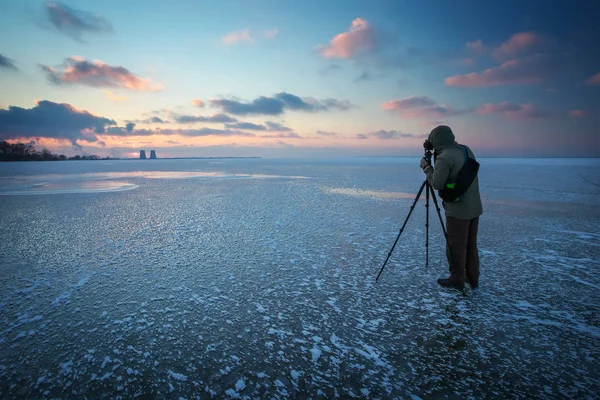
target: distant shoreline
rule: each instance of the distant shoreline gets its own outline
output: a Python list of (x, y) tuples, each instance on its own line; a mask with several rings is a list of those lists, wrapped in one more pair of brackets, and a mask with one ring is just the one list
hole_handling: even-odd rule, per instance
[(218, 156), (213, 157), (165, 157), (152, 159), (126, 158), (112, 158), (108, 157), (104, 158), (81, 158), (77, 159), (73, 158), (65, 159), (35, 160), (22, 159), (22, 160), (17, 159), (13, 160), (0, 160), (0, 162), (26, 162), (37, 161), (41, 162), (56, 161), (114, 161), (116, 160), (133, 161), (165, 160), (197, 159), (261, 159), (264, 157), (247, 157), (225, 156), (222, 157)]

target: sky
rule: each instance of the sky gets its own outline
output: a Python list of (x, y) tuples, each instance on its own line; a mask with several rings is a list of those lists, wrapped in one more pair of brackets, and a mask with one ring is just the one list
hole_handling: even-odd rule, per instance
[(140, 150), (155, 150), (159, 157), (261, 156), (275, 157), (416, 156), (423, 154), (423, 140), (439, 124), (451, 126), (458, 142), (470, 146), (478, 157), (600, 157), (600, 26), (597, 22), (600, 6), (596, 1), (520, 1), (372, 0), (366, 1), (220, 0), (216, 1), (94, 0), (64, 1), (0, 0), (0, 140), (31, 143), (61, 155), (90, 154), (113, 157), (138, 157)]

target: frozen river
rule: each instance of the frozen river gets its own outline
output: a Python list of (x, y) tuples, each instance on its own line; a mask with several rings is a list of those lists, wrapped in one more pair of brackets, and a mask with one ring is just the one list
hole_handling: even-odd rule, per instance
[(435, 279), (446, 274), (443, 238), (434, 208), (431, 214), (429, 269), (425, 269), (425, 200), (420, 200), (379, 282), (374, 281), (424, 178), (416, 158), (368, 158), (337, 160), (203, 159), (1, 163), (0, 173), (0, 398), (50, 397), (255, 398), (491, 398), (590, 398), (598, 395), (600, 379), (600, 159), (481, 159), (480, 184), (485, 210), (480, 222), (481, 281), (479, 290), (462, 293), (438, 287)]

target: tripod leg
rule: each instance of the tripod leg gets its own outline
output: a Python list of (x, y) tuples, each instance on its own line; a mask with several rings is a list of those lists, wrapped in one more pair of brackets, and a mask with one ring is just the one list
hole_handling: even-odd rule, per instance
[(429, 184), (427, 182), (426, 187), (426, 206), (425, 204), (426, 210), (426, 239), (425, 243), (426, 251), (426, 263), (425, 265), (427, 271), (428, 269), (428, 263), (429, 241), (429, 233), (428, 235), (429, 229), (429, 203), (430, 191), (431, 189)]
[(437, 200), (434, 190), (430, 187), (431, 192), (433, 201), (436, 208), (437, 213), (440, 221), (446, 241), (448, 240), (447, 235), (447, 234), (444, 223), (442, 218), (441, 213)]
[(424, 181), (419, 190), (412, 205), (408, 214), (401, 228), (391, 249), (388, 254), (386, 259), (377, 276), (375, 281), (377, 281), (386, 265), (405, 227), (407, 223), (409, 218), (412, 213), (417, 202), (423, 190), (426, 185), (427, 181)]

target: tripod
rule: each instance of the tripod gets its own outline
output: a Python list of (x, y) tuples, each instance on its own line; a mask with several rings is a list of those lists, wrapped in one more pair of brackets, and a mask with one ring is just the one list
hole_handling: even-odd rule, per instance
[[(434, 189), (432, 188), (427, 179), (426, 178), (419, 190), (407, 216), (386, 259), (377, 276), (376, 281), (378, 280), (390, 257), (407, 223), (410, 216), (424, 189), (426, 190), (426, 244), (425, 242), (426, 250), (426, 268), (428, 268), (429, 233), (429, 199), (431, 194), (442, 228), (446, 241), (448, 240), (446, 231), (437, 200)], [(426, 151), (425, 157), (429, 162), (431, 158), (431, 153)]]

